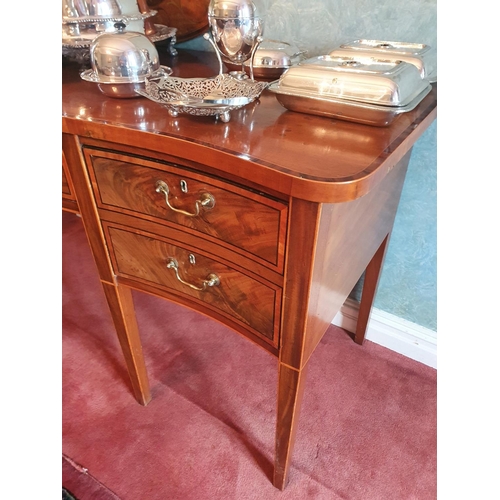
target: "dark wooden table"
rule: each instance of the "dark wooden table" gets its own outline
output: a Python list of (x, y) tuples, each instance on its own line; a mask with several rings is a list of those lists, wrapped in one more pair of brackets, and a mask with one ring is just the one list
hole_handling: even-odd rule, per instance
[[(437, 116), (437, 85), (415, 110), (398, 116), (390, 127), (379, 128), (288, 111), (279, 105), (274, 95), (265, 90), (258, 101), (232, 113), (229, 124), (210, 117), (170, 116), (162, 106), (144, 98), (114, 99), (102, 95), (96, 85), (80, 80), (77, 65), (63, 65), (62, 105), (63, 123), (63, 208), (81, 214), (130, 375), (134, 395), (141, 404), (147, 404), (151, 396), (130, 289), (147, 292), (190, 307), (231, 327), (278, 358), (279, 378), (274, 483), (277, 488), (285, 488), (309, 360), (321, 338), (361, 275), (366, 271), (355, 341), (362, 344), (384, 257), (393, 224), (413, 144)], [(217, 61), (207, 53), (180, 50), (178, 56), (162, 55), (162, 62), (173, 67), (175, 77), (207, 77), (218, 73)], [(215, 199), (212, 207), (200, 206), (207, 193)], [(168, 185), (168, 194), (158, 187)]]

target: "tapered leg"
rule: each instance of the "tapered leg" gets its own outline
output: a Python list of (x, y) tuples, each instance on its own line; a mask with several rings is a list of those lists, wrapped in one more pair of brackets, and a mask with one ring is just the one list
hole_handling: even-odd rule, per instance
[(305, 382), (307, 361), (304, 357), (307, 343), (306, 331), (310, 310), (315, 310), (315, 304), (310, 303), (310, 285), (312, 281), (313, 263), (311, 257), (314, 253), (321, 209), (319, 204), (294, 199), (291, 205), (286, 278), (285, 282), (279, 360), (278, 389), (274, 478), (273, 485), (282, 491), (286, 485), (296, 431), (298, 424), (301, 403)]
[(306, 375), (306, 366), (300, 370), (294, 369), (280, 362), (279, 367), (278, 394), (278, 402), (276, 436), (276, 442), (275, 463), (273, 483), (276, 488), (283, 490), (287, 484), (289, 467), (296, 433), (304, 388)]
[(134, 395), (137, 401), (142, 405), (147, 405), (151, 399), (150, 388), (141, 345), (131, 291), (128, 287), (101, 282), (103, 287), (127, 367), (131, 382)]
[(388, 244), (390, 233), (384, 239), (366, 268), (361, 299), (360, 304), (354, 341), (362, 346), (365, 337), (367, 325), (377, 288)]

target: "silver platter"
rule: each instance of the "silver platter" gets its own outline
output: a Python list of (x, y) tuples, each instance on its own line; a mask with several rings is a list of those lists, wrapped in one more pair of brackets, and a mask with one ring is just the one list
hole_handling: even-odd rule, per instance
[(196, 116), (214, 116), (224, 122), (228, 122), (230, 118), (230, 112), (246, 105), (259, 98), (261, 93), (269, 84), (265, 82), (259, 82), (249, 79), (237, 79), (228, 74), (220, 74), (212, 78), (177, 78), (173, 77), (151, 78), (146, 78), (145, 90), (135, 90), (140, 95), (165, 106), (171, 116), (175, 117), (182, 113)]
[[(162, 41), (171, 38), (175, 36), (178, 28), (174, 28), (162, 25), (155, 24), (156, 32), (148, 36), (149, 40), (154, 43)], [(73, 38), (69, 37), (63, 39), (62, 44), (63, 49), (89, 49), (94, 38), (76, 37)], [(98, 35), (96, 32), (96, 36)]]
[[(142, 83), (146, 80), (146, 76), (139, 76), (134, 79), (130, 79), (127, 81), (102, 81), (93, 69), (87, 69), (80, 72), (80, 77), (84, 80), (88, 82), (102, 84), (106, 84), (113, 83), (111, 84), (130, 83)], [(161, 65), (158, 69), (154, 71), (153, 76), (155, 77), (168, 76), (172, 73), (172, 69), (167, 66)]]
[(139, 13), (136, 15), (123, 15), (113, 16), (107, 17), (108, 16), (103, 16), (69, 17), (63, 17), (62, 20), (63, 24), (96, 24), (106, 22), (106, 23), (125, 22), (138, 21), (146, 19), (151, 17), (157, 14), (157, 11), (151, 10), (145, 13)]
[[(88, 65), (90, 62), (90, 46), (93, 40), (92, 38), (76, 37), (68, 38), (62, 40), (62, 55), (83, 65)], [(176, 42), (176, 38), (177, 28), (174, 28), (162, 25), (155, 24), (156, 33), (147, 36), (151, 42), (155, 43), (170, 39), (171, 39), (169, 51), (172, 56), (177, 56), (177, 51), (173, 46)]]

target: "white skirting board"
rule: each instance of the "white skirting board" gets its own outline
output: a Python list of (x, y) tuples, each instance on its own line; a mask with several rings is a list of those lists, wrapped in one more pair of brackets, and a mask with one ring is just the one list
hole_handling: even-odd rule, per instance
[[(368, 323), (365, 339), (371, 341), (431, 367), (437, 368), (437, 333), (434, 331), (373, 307)], [(359, 307), (358, 302), (348, 298), (331, 323), (350, 332), (355, 332)]]

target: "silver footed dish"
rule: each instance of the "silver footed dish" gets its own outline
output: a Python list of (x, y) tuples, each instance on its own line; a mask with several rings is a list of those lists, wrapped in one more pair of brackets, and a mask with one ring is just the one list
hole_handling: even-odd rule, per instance
[(268, 87), (268, 83), (247, 79), (237, 79), (228, 74), (223, 74), (210, 78), (202, 78), (146, 77), (144, 89), (137, 89), (136, 93), (165, 106), (171, 116), (175, 117), (182, 113), (196, 116), (214, 116), (224, 122), (228, 122), (232, 111), (247, 105), (259, 98), (263, 90)]

